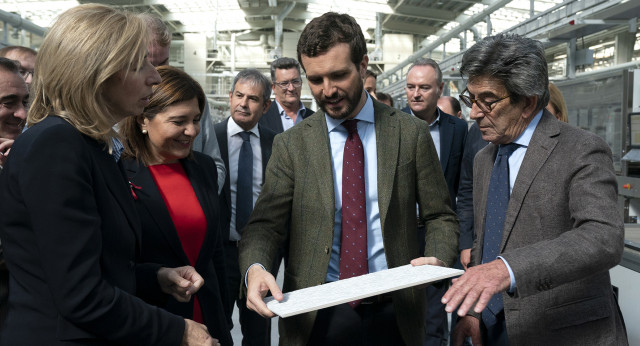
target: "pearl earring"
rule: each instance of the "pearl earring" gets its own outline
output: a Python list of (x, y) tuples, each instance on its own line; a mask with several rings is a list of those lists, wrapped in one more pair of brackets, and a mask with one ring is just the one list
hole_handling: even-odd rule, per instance
[(142, 129), (142, 134), (145, 135), (149, 132), (145, 129)]

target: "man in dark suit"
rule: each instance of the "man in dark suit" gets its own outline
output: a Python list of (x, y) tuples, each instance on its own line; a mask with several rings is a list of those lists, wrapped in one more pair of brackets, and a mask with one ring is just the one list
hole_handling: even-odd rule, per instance
[[(248, 219), (242, 216), (249, 215), (262, 187), (266, 165), (271, 155), (271, 149), (275, 133), (259, 124), (259, 120), (270, 104), (271, 83), (262, 73), (254, 69), (248, 69), (240, 72), (234, 79), (229, 97), (231, 116), (224, 121), (215, 125), (214, 128), (225, 166), (228, 173), (221, 196), (221, 222), (225, 244), (228, 290), (231, 298), (229, 311), (233, 311), (233, 304), (237, 302), (244, 345), (270, 345), (270, 321), (247, 309), (245, 299), (239, 299), (240, 286), (242, 281), (238, 261), (238, 242), (242, 237), (242, 230)], [(242, 136), (246, 136), (251, 148), (251, 168), (243, 169), (241, 159), (244, 140)], [(239, 197), (243, 191), (250, 192), (248, 210), (243, 210), (242, 197)], [(241, 179), (249, 175), (253, 178), (246, 180)], [(279, 270), (275, 267), (274, 274)]]
[[(372, 99), (364, 89), (363, 82), (368, 63), (366, 44), (360, 27), (350, 15), (329, 12), (311, 21), (302, 32), (298, 45), (298, 57), (305, 69), (312, 93), (321, 109), (301, 124), (277, 136), (274, 141), (273, 155), (268, 165), (265, 182), (240, 244), (240, 262), (242, 273), (247, 273), (247, 293), (248, 307), (267, 317), (274, 316), (261, 299), (270, 290), (276, 300), (283, 300), (283, 294), (268, 270), (282, 245), (288, 244), (289, 260), (285, 267), (284, 291), (291, 291), (411, 263), (451, 266), (456, 256), (458, 229), (436, 153), (425, 122), (393, 109)], [(281, 345), (420, 345), (424, 338), (425, 296), (422, 289), (408, 288), (383, 295), (286, 318), (279, 321)], [(427, 224), (425, 257), (417, 257), (415, 204), (419, 205), (420, 221)], [(342, 252), (350, 247), (358, 256), (348, 256)], [(351, 262), (358, 273), (342, 268)]]
[(261, 118), (259, 122), (262, 126), (268, 128), (277, 134), (289, 129), (314, 113), (313, 111), (305, 107), (300, 99), (301, 95), (302, 83), (300, 72), (300, 65), (294, 58), (283, 57), (273, 61), (270, 68), (271, 74), (271, 78), (273, 82), (272, 89), (275, 96), (275, 102), (272, 102), (266, 113)]
[[(28, 101), (29, 91), (24, 79), (19, 73), (19, 67), (16, 62), (7, 58), (0, 58), (0, 101), (4, 104), (0, 111), (0, 174), (10, 151), (11, 146), (22, 130), (26, 119), (26, 105)], [(0, 329), (5, 319), (8, 309), (8, 304), (9, 274), (4, 259), (1, 242), (0, 243)]]
[[(462, 159), (467, 131), (467, 125), (465, 121), (443, 112), (437, 107), (437, 103), (442, 93), (444, 85), (440, 68), (434, 60), (426, 58), (420, 58), (415, 61), (409, 69), (405, 88), (409, 105), (403, 111), (410, 113), (423, 120), (427, 123), (436, 148), (450, 195), (452, 208), (456, 209), (456, 198), (460, 174), (460, 166)], [(446, 290), (446, 285), (436, 286), (427, 286), (427, 332), (424, 346), (438, 346), (445, 343), (448, 339), (449, 330), (447, 314), (440, 301)], [(423, 239), (424, 226), (420, 225), (418, 232), (418, 240)]]
[[(460, 71), (468, 80), (467, 88), (460, 97), (471, 109), (471, 116), (479, 125), (483, 139), (490, 142), (475, 157), (473, 193), (476, 239), (472, 248), (470, 268), (456, 281), (442, 299), (450, 312), (461, 303), (458, 314), (464, 317), (459, 321), (453, 334), (470, 334), (480, 343), (492, 345), (628, 345), (624, 323), (613, 292), (608, 270), (620, 262), (624, 244), (624, 228), (617, 204), (617, 187), (610, 148), (599, 136), (558, 121), (544, 108), (549, 100), (547, 66), (543, 45), (539, 42), (513, 34), (500, 34), (481, 40), (464, 54)], [(466, 315), (473, 308), (474, 316)]]

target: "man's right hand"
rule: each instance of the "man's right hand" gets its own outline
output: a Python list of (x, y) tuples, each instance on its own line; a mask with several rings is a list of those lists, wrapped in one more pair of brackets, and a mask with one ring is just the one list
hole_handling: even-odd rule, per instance
[(272, 274), (265, 270), (259, 265), (254, 265), (249, 268), (247, 278), (247, 307), (266, 318), (270, 318), (275, 316), (275, 314), (269, 310), (263, 300), (269, 290), (276, 301), (282, 301), (284, 297)]
[(189, 319), (185, 319), (185, 330), (181, 346), (221, 346), (218, 340), (211, 337), (208, 332), (207, 327), (194, 321)]
[(482, 338), (481, 336), (479, 320), (473, 316), (467, 315), (459, 318), (453, 331), (452, 332), (452, 346), (462, 346), (464, 342), (467, 337), (471, 337), (473, 346), (482, 346)]

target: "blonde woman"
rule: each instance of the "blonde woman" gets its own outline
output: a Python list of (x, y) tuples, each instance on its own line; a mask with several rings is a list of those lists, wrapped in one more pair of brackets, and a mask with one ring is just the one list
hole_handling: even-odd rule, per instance
[(37, 58), (32, 91), (32, 103), (27, 119), (30, 129), (17, 139), (0, 178), (0, 231), (8, 267), (11, 274), (8, 316), (0, 337), (0, 345), (170, 345), (215, 344), (202, 325), (148, 305), (132, 294), (161, 290), (185, 302), (202, 284), (202, 279), (191, 266), (172, 269), (153, 264), (137, 265), (141, 231), (131, 194), (120, 165), (113, 125), (127, 117), (141, 114), (152, 93), (152, 86), (162, 81), (157, 72), (145, 58), (148, 36), (145, 24), (138, 16), (99, 5), (82, 5), (62, 13), (47, 35)]
[(568, 113), (567, 109), (562, 93), (556, 85), (552, 83), (549, 83), (549, 89), (550, 97), (548, 105), (546, 107), (547, 110), (554, 115), (557, 119), (566, 123), (568, 122)]

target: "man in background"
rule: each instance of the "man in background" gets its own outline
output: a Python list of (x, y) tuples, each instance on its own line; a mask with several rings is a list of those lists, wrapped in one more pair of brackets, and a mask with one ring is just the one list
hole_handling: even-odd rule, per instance
[[(14, 141), (22, 132), (26, 120), (29, 95), (28, 88), (25, 81), (20, 73), (20, 68), (16, 61), (0, 57), (0, 173), (5, 162), (8, 157), (11, 147)], [(4, 256), (2, 252), (2, 247), (0, 241), (0, 328), (2, 327), (7, 313), (8, 308), (7, 304), (8, 292), (9, 273), (4, 261)]]
[[(229, 97), (229, 103), (231, 116), (220, 123), (214, 125), (216, 136), (228, 174), (226, 179), (221, 197), (221, 217), (222, 233), (225, 245), (226, 282), (231, 299), (225, 310), (231, 313), (236, 302), (239, 310), (239, 319), (243, 336), (242, 345), (268, 346), (270, 342), (271, 321), (248, 309), (246, 305), (246, 299), (238, 297), (242, 280), (238, 260), (238, 243), (242, 236), (242, 231), (249, 218), (264, 181), (264, 173), (271, 154), (271, 149), (275, 133), (258, 122), (270, 106), (271, 81), (256, 69), (247, 69), (238, 73), (233, 82)], [(274, 266), (274, 277), (278, 270), (278, 266)]]
[(0, 49), (0, 57), (4, 57), (13, 60), (18, 61), (20, 65), (19, 68), (19, 73), (24, 79), (28, 87), (30, 86), (33, 76), (34, 71), (37, 52), (31, 48), (20, 46), (8, 46)]
[(462, 119), (461, 105), (457, 99), (451, 96), (442, 96), (437, 100), (437, 105), (439, 109), (446, 113), (454, 116), (460, 119)]
[[(437, 151), (450, 196), (452, 209), (456, 210), (456, 197), (459, 185), (460, 169), (467, 132), (467, 122), (444, 112), (438, 108), (437, 103), (442, 93), (444, 84), (439, 66), (433, 59), (419, 58), (411, 65), (408, 72), (405, 89), (409, 106), (402, 111), (410, 113), (423, 120), (429, 125), (429, 130)], [(447, 341), (449, 337), (449, 328), (447, 315), (440, 301), (446, 290), (446, 285), (427, 287), (427, 332), (425, 345), (439, 346)], [(425, 231), (423, 225), (419, 225), (418, 234), (418, 239), (421, 240)]]
[(367, 70), (366, 73), (364, 83), (364, 87), (367, 92), (375, 99), (376, 99), (377, 86), (377, 74), (370, 70)]
[(272, 61), (270, 69), (272, 83), (272, 90), (276, 101), (272, 103), (267, 112), (260, 120), (260, 124), (270, 129), (276, 133), (280, 133), (292, 127), (315, 112), (305, 107), (301, 100), (302, 81), (300, 71), (300, 65), (294, 58), (283, 57)]

